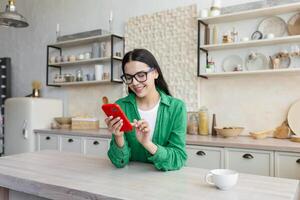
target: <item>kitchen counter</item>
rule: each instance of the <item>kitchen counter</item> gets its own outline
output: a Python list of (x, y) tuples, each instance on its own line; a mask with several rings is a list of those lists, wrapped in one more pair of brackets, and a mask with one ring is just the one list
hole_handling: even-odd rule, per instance
[[(300, 143), (293, 142), (288, 139), (264, 138), (266, 139), (254, 139), (249, 136), (243, 136), (226, 138), (220, 137), (205, 136), (195, 135), (187, 135), (186, 140), (187, 145), (197, 145), (206, 146), (221, 147), (244, 148), (265, 150), (284, 151), (292, 152), (296, 152), (300, 153)], [(95, 131), (91, 130), (83, 130), (49, 129), (39, 129), (34, 131), (36, 133), (51, 134), (58, 134), (80, 136), (85, 136), (107, 138), (111, 138), (111, 137), (107, 129), (100, 129)]]
[(88, 199), (175, 199), (240, 200), (256, 199), (273, 200), (290, 200), (299, 198), (299, 181), (297, 180), (261, 176), (245, 174), (240, 174), (238, 184), (232, 189), (228, 191), (222, 191), (205, 183), (204, 178), (208, 171), (204, 169), (185, 167), (177, 171), (162, 172), (155, 170), (151, 164), (138, 163), (132, 162), (124, 168), (119, 169), (114, 167), (109, 160), (89, 156), (85, 156), (78, 154), (53, 151), (42, 151), (38, 152), (21, 154), (11, 156), (1, 157), (0, 162), (0, 196), (2, 191), (9, 191), (10, 196), (21, 197), (18, 199), (42, 199), (46, 198), (58, 200), (77, 199), (75, 200)]

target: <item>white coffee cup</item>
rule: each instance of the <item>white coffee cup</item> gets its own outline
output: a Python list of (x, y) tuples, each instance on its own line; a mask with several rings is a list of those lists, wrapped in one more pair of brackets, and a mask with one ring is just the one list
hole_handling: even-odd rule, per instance
[(218, 189), (223, 190), (227, 190), (231, 189), (234, 185), (236, 185), (238, 178), (238, 173), (235, 171), (227, 169), (215, 169), (213, 170), (212, 170), (207, 174), (205, 178), (207, 183), (211, 185), (215, 185)]

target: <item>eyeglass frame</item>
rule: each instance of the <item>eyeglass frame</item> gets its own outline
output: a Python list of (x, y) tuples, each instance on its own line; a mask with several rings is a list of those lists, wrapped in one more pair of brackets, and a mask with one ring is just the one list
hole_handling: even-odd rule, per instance
[[(146, 82), (148, 79), (148, 73), (149, 73), (155, 70), (155, 68), (151, 67), (150, 68), (148, 71), (140, 71), (132, 75), (128, 74), (125, 74), (125, 73), (120, 77), (125, 84), (128, 85), (132, 84), (133, 80), (133, 77), (137, 82), (141, 83)], [(139, 81), (136, 77), (137, 73), (138, 74), (141, 73), (145, 73), (146, 77), (147, 78), (143, 81)], [(124, 79), (126, 79), (126, 75), (131, 77), (131, 81), (130, 83), (126, 83)]]

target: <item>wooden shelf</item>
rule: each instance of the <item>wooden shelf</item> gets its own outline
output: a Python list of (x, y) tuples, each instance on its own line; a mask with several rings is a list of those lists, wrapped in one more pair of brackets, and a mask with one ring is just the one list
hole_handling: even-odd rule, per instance
[(50, 46), (59, 47), (66, 47), (77, 46), (94, 42), (100, 42), (109, 40), (112, 37), (110, 36), (115, 36), (121, 38), (123, 37), (121, 36), (120, 36), (112, 34), (108, 34), (106, 35), (94, 36), (90, 37), (77, 39), (71, 40), (60, 42), (59, 42), (52, 44), (48, 45)]
[[(82, 64), (91, 64), (101, 62), (110, 61), (111, 57), (106, 57), (102, 58), (94, 58), (85, 60), (81, 60), (73, 62), (68, 62), (52, 63), (47, 64), (50, 66), (66, 66)], [(123, 58), (114, 56), (113, 59), (115, 60), (119, 60), (121, 61), (122, 59)]]
[(267, 16), (272, 16), (290, 12), (295, 12), (300, 11), (300, 2), (296, 2), (298, 3), (293, 3), (282, 5), (271, 7), (257, 9), (246, 11), (237, 12), (228, 14), (220, 15), (221, 16), (202, 18), (198, 18), (198, 20), (200, 20), (207, 24), (212, 24), (223, 23), (227, 22), (238, 21), (255, 18)]
[(271, 39), (253, 40), (245, 42), (229, 43), (224, 44), (208, 45), (202, 45), (200, 48), (207, 50), (207, 51), (216, 50), (232, 49), (237, 48), (245, 48), (263, 46), (274, 45), (281, 44), (285, 44), (297, 42), (300, 42), (300, 35), (295, 35), (297, 36), (289, 36)]
[(289, 74), (296, 73), (300, 75), (300, 68), (288, 68), (284, 69), (280, 69), (272, 70), (273, 69), (268, 70), (264, 70), (248, 71), (231, 72), (227, 72), (209, 73), (205, 73), (201, 74), (202, 76), (211, 77), (220, 77), (233, 76), (250, 75), (267, 74)]
[(51, 83), (51, 85), (60, 86), (67, 86), (82, 85), (100, 84), (104, 84), (113, 83), (109, 80), (101, 80), (99, 81), (84, 81), (72, 82), (56, 83)]

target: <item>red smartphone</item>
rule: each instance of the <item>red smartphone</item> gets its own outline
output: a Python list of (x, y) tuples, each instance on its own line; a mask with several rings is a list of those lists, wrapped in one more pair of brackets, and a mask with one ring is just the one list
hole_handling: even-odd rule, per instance
[(114, 103), (115, 104), (106, 104), (102, 105), (102, 109), (108, 117), (111, 116), (113, 116), (113, 118), (120, 117), (123, 121), (123, 125), (120, 130), (121, 131), (127, 132), (132, 130), (133, 128), (130, 122), (124, 113), (119, 105)]

